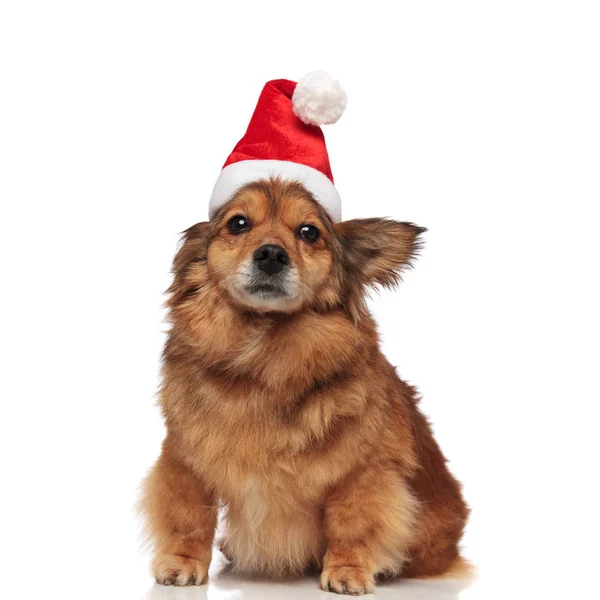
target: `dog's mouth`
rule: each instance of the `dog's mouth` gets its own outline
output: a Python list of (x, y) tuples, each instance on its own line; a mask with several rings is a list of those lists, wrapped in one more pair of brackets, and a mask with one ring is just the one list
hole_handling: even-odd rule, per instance
[(245, 289), (247, 293), (256, 296), (263, 298), (271, 298), (286, 297), (290, 295), (288, 291), (281, 285), (272, 283), (258, 282), (248, 284)]
[(289, 270), (274, 274), (265, 274), (260, 270), (253, 266), (246, 275), (243, 287), (245, 293), (258, 299), (282, 299), (290, 296), (293, 288)]
[(229, 287), (231, 294), (238, 303), (259, 311), (277, 311), (290, 312), (299, 308), (303, 299), (299, 293), (300, 288), (297, 275), (293, 269), (288, 268), (279, 273), (271, 274), (264, 273), (253, 265), (247, 265), (238, 272), (237, 276), (231, 283)]

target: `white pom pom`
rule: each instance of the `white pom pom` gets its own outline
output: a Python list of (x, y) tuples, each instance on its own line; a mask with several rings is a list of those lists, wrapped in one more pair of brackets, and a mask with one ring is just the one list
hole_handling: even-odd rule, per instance
[(347, 96), (337, 80), (332, 79), (330, 75), (322, 71), (315, 71), (302, 78), (297, 84), (292, 99), (294, 113), (306, 124), (318, 126), (337, 122), (343, 113), (347, 105)]

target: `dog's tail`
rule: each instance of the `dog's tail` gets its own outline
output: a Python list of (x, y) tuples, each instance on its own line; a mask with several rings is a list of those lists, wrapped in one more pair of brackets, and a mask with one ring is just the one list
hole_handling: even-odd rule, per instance
[(463, 557), (459, 555), (450, 566), (448, 570), (443, 573), (436, 575), (417, 576), (416, 579), (427, 580), (452, 579), (473, 580), (477, 577), (477, 571), (474, 565)]

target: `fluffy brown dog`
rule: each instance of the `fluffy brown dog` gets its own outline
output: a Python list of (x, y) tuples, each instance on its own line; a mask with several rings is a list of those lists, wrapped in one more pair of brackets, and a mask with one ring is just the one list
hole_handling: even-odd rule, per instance
[(445, 574), (461, 562), (458, 546), (468, 513), (458, 484), (448, 470), (425, 417), (419, 412), (417, 391), (400, 380), (379, 349), (376, 328), (364, 302), (365, 285), (394, 286), (418, 249), (421, 227), (377, 218), (334, 223), (300, 184), (265, 179), (242, 188), (211, 221), (191, 226), (175, 259), (169, 304), (172, 326), (165, 350), (161, 401), (168, 431), (160, 458), (145, 483), (143, 506), (156, 554), (152, 567), (158, 583), (180, 585), (206, 582), (219, 507), (224, 507), (223, 551), (238, 572), (283, 576), (321, 567), (322, 588), (341, 593), (360, 594), (373, 590), (377, 574), (417, 577)]

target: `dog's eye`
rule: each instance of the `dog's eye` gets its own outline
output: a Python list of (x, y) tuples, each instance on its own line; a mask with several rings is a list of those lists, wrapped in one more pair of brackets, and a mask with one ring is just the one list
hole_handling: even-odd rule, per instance
[(319, 238), (320, 234), (319, 229), (315, 226), (305, 224), (307, 225), (301, 225), (298, 230), (298, 236), (310, 242), (315, 242)]
[(250, 224), (249, 220), (245, 217), (240, 215), (236, 215), (229, 220), (227, 224), (228, 229), (231, 234), (237, 235), (246, 231), (250, 230)]

